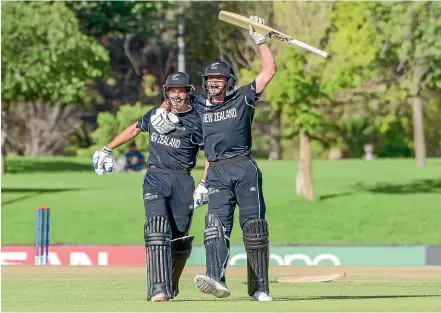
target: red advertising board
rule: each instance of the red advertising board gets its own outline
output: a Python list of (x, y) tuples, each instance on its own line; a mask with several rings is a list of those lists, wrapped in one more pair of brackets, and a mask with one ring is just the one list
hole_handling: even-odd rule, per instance
[[(116, 266), (124, 266), (145, 265), (145, 251), (143, 245), (54, 245), (49, 248), (49, 265), (78, 266), (94, 266), (98, 265), (105, 266), (109, 265)], [(2, 245), (0, 257), (1, 265), (34, 265), (35, 250), (35, 246), (29, 245)]]

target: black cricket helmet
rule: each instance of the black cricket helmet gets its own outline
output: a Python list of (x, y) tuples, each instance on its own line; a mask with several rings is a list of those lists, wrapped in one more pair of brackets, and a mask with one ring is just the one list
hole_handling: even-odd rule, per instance
[(192, 84), (191, 78), (187, 73), (181, 72), (174, 72), (176, 73), (171, 73), (167, 78), (165, 83), (163, 86), (164, 99), (168, 99), (168, 88), (173, 87), (185, 87), (187, 90), (187, 98), (189, 99), (194, 90), (194, 86)]
[(226, 87), (227, 95), (229, 95), (235, 90), (236, 84), (236, 77), (233, 68), (227, 63), (222, 61), (218, 61), (211, 64), (206, 67), (202, 76), (202, 83), (204, 91), (210, 96), (218, 96), (223, 92), (223, 88), (218, 94), (212, 95), (209, 94), (208, 85), (208, 76), (222, 76), (227, 78), (226, 84), (224, 88)]

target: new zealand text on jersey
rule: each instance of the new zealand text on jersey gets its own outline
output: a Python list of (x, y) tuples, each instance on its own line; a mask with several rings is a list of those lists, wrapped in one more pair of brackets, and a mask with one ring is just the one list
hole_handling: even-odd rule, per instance
[(181, 143), (179, 139), (168, 137), (168, 136), (155, 133), (152, 133), (151, 136), (151, 142), (173, 147), (174, 148), (179, 148)]
[(233, 108), (231, 109), (225, 110), (220, 112), (206, 113), (204, 113), (203, 123), (208, 123), (215, 122), (223, 120), (235, 118), (237, 116), (237, 112), (235, 108)]

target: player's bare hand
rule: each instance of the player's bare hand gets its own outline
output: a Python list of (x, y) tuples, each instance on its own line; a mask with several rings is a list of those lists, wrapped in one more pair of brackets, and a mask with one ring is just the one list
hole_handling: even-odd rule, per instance
[(165, 99), (167, 100), (164, 100), (160, 106), (162, 108), (169, 112), (170, 112), (171, 108), (171, 104), (170, 104), (169, 100)]
[[(249, 33), (251, 38), (255, 41), (257, 45), (260, 45), (266, 43), (266, 39), (264, 35), (257, 33), (251, 25), (249, 25)], [(254, 16), (253, 15), (248, 18), (252, 21), (260, 24), (264, 24), (265, 23), (264, 19), (256, 16)]]

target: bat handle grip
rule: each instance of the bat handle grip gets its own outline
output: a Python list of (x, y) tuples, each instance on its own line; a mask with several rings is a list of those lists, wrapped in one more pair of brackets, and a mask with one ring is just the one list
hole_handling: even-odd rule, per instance
[(289, 43), (300, 47), (317, 54), (323, 57), (327, 58), (330, 55), (326, 52), (311, 46), (301, 41), (294, 39), (293, 39), (289, 41)]

